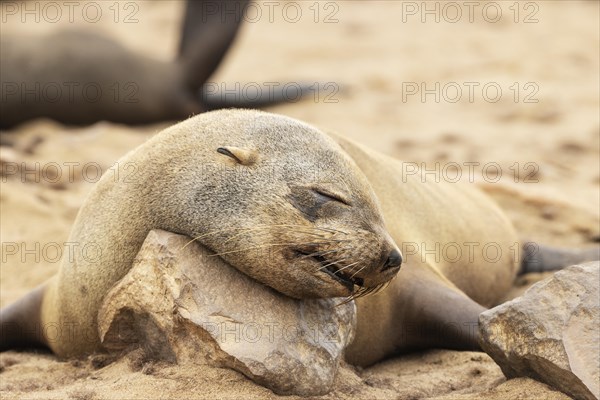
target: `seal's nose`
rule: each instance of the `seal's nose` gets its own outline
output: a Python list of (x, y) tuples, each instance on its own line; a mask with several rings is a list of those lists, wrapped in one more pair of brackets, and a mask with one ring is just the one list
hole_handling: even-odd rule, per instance
[(387, 259), (384, 264), (382, 271), (398, 267), (400, 267), (401, 264), (403, 260), (402, 261), (402, 256), (400, 252), (395, 249), (390, 252), (390, 253)]

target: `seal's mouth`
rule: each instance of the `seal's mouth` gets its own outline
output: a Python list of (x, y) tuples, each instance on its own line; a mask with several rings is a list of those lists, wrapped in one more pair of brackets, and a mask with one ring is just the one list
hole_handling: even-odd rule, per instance
[(338, 282), (345, 286), (348, 290), (352, 292), (354, 288), (354, 285), (361, 287), (365, 284), (362, 278), (354, 276), (348, 272), (344, 271), (344, 267), (335, 262), (331, 261), (320, 255), (315, 255), (298, 250), (297, 253), (303, 258), (311, 259), (321, 265), (319, 271), (323, 272)]

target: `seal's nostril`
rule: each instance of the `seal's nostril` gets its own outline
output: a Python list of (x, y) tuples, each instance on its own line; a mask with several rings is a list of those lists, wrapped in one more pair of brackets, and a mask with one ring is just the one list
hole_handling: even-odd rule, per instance
[(402, 256), (398, 250), (394, 249), (390, 253), (384, 265), (383, 270), (384, 271), (391, 268), (395, 268), (400, 266), (402, 262)]

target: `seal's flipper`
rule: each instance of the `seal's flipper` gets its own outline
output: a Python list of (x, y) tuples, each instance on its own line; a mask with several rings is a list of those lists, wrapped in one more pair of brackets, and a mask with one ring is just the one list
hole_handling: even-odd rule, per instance
[(357, 327), (355, 339), (346, 349), (346, 361), (352, 364), (366, 367), (393, 355), (432, 347), (459, 350), (480, 351), (478, 323), (479, 315), (487, 309), (472, 300), (432, 267), (423, 265), (407, 265), (386, 289), (374, 295), (360, 298), (357, 302)]
[(523, 243), (523, 255), (519, 274), (559, 270), (568, 266), (585, 262), (600, 260), (600, 248), (582, 249), (574, 249), (558, 248), (541, 245), (531, 242)]
[(406, 349), (437, 347), (456, 350), (463, 350), (480, 351), (478, 325), (479, 315), (487, 309), (471, 299), (450, 282), (443, 279), (436, 271), (430, 270), (413, 275), (409, 290), (400, 293), (399, 302), (409, 302), (413, 303), (409, 313), (404, 316), (408, 322), (406, 326), (413, 324), (414, 331), (403, 331)]
[(186, 3), (180, 42), (178, 62), (181, 66), (187, 88), (199, 97), (204, 111), (208, 111), (226, 108), (261, 108), (281, 103), (295, 102), (301, 99), (323, 93), (330, 96), (336, 94), (340, 88), (333, 84), (323, 85), (314, 82), (310, 83), (284, 82), (274, 85), (261, 87), (252, 83), (242, 91), (225, 89), (214, 83), (207, 83), (208, 79), (217, 69), (234, 40), (242, 22), (249, 0), (220, 1), (206, 0), (190, 1)]
[(188, 0), (186, 5), (183, 22), (182, 37), (181, 35), (178, 61), (183, 67), (184, 78), (187, 85), (193, 92), (197, 92), (218, 67), (227, 51), (231, 45), (241, 24), (245, 10), (250, 0), (221, 1), (207, 0)]
[(48, 347), (42, 332), (41, 315), (41, 306), (47, 284), (38, 287), (20, 299), (6, 307), (0, 310), (0, 351), (17, 348)]
[(211, 83), (205, 84), (200, 91), (201, 101), (207, 111), (228, 108), (252, 108), (256, 109), (282, 103), (293, 103), (310, 96), (319, 95), (322, 86), (314, 83), (303, 83), (290, 82), (278, 84), (275, 86), (266, 86), (262, 87), (255, 84), (241, 91), (224, 91), (219, 89), (218, 85)]

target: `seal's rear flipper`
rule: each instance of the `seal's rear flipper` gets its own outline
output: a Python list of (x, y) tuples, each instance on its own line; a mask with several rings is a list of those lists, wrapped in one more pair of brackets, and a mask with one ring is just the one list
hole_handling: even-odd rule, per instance
[(275, 82), (265, 82), (264, 86), (253, 82), (243, 85), (239, 83), (230, 85), (207, 82), (209, 78), (217, 69), (234, 40), (244, 17), (249, 0), (189, 0), (186, 4), (179, 50), (178, 62), (182, 69), (186, 86), (200, 101), (203, 111), (208, 111), (226, 108), (260, 108), (281, 103), (292, 103), (310, 96), (317, 97), (322, 94), (331, 102), (340, 89), (333, 81), (326, 84), (294, 82), (283, 83)]
[(270, 85), (260, 85), (256, 83), (251, 83), (240, 86), (238, 82), (234, 87), (224, 83), (220, 86), (216, 83), (211, 82), (204, 85), (200, 91), (201, 102), (207, 111), (228, 108), (241, 108), (254, 109), (261, 108), (282, 103), (294, 103), (302, 99), (309, 98), (309, 96), (316, 98), (321, 94), (329, 95), (337, 93), (338, 89), (336, 84), (330, 83), (323, 85), (316, 83), (298, 83), (294, 82), (282, 83), (268, 82)]
[(233, 1), (217, 0), (188, 0), (186, 4), (183, 22), (183, 28), (180, 43), (178, 62), (182, 65), (185, 82), (192, 92), (198, 91), (218, 67), (234, 39), (244, 17), (244, 12), (250, 0), (237, 0)]
[(559, 270), (565, 267), (583, 262), (600, 260), (600, 248), (582, 249), (574, 249), (556, 248), (545, 246), (533, 242), (523, 243), (523, 255), (519, 274)]
[(10, 349), (19, 348), (48, 347), (42, 332), (41, 317), (41, 306), (46, 284), (38, 287), (26, 295), (15, 302), (0, 310), (0, 351), (5, 351)]

